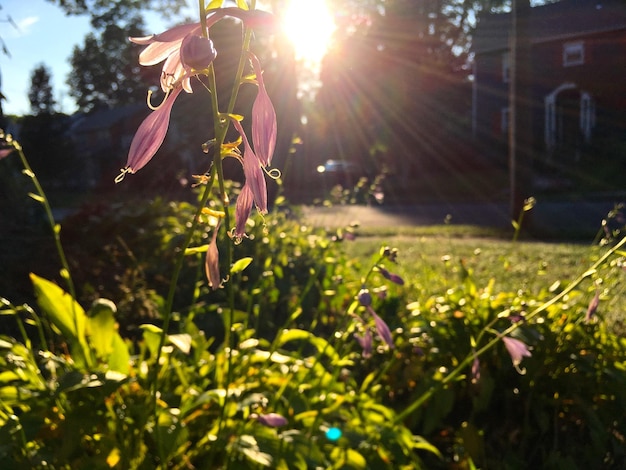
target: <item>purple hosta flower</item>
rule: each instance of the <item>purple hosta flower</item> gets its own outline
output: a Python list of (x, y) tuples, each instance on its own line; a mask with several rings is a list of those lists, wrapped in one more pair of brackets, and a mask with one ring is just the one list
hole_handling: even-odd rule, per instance
[(381, 266), (377, 266), (377, 270), (387, 279), (396, 284), (400, 285), (404, 285), (404, 281), (399, 275), (391, 273), (386, 269)]
[[(183, 89), (188, 93), (192, 93), (190, 78), (208, 67), (215, 58), (217, 54), (211, 40), (202, 35), (203, 25), (199, 22), (177, 26), (157, 35), (129, 38), (134, 43), (148, 46), (139, 54), (139, 64), (149, 66), (163, 62), (162, 72), (160, 80), (161, 88), (166, 94), (166, 98), (160, 106), (153, 108), (153, 112), (140, 126), (131, 144), (126, 166), (115, 180), (120, 183), (126, 173), (135, 173), (149, 162), (163, 142), (168, 129), (170, 113), (175, 99)], [(207, 29), (224, 17), (229, 16), (241, 19), (247, 27), (255, 27), (270, 24), (272, 15), (259, 10), (243, 10), (239, 8), (232, 7), (212, 10), (207, 13), (206, 24)]]
[(164, 61), (160, 80), (162, 91), (167, 92), (172, 83), (180, 81), (182, 86), (188, 93), (192, 92), (190, 84), (190, 76), (183, 77), (185, 71), (185, 67), (181, 61), (181, 56), (180, 52), (183, 41), (187, 36), (197, 36), (202, 32), (199, 23), (193, 23), (174, 27), (160, 34), (143, 37), (133, 37), (129, 38), (131, 42), (141, 45), (148, 45), (139, 55), (139, 64), (145, 66), (153, 66)]
[(267, 202), (267, 188), (263, 169), (260, 161), (250, 146), (244, 131), (239, 121), (233, 118), (233, 125), (241, 136), (244, 146), (244, 154), (242, 159), (242, 163), (246, 180), (237, 201), (235, 216), (236, 221), (235, 234), (235, 239), (241, 239), (245, 234), (245, 224), (250, 214), (252, 207), (252, 202), (254, 202), (260, 214), (266, 214), (268, 209)]
[(371, 332), (368, 328), (362, 334), (354, 333), (354, 336), (362, 349), (362, 354), (363, 358), (368, 358), (372, 356), (373, 346), (373, 337)]
[(173, 104), (183, 88), (178, 87), (170, 92), (164, 102), (149, 115), (141, 124), (132, 140), (125, 169), (123, 169), (121, 174), (116, 178), (116, 182), (121, 181), (126, 173), (134, 173), (142, 168), (150, 161), (162, 144), (165, 138), (169, 125), (170, 116)]
[(392, 349), (396, 348), (395, 347), (392, 336), (390, 330), (388, 326), (384, 320), (378, 316), (372, 308), (368, 306), (367, 310), (374, 319), (375, 324), (377, 332), (380, 338)]
[(372, 302), (372, 297), (368, 289), (364, 288), (362, 288), (359, 292), (357, 296), (359, 303), (363, 306), (371, 306)]
[(600, 300), (600, 291), (596, 289), (596, 292), (589, 305), (584, 319), (585, 323), (589, 323), (595, 314), (598, 308)]
[(253, 105), (251, 126), (252, 130), (252, 139), (255, 151), (258, 158), (265, 167), (270, 166), (276, 142), (277, 130), (276, 114), (273, 105), (265, 87), (262, 74), (261, 66), (257, 57), (253, 54), (249, 53), (256, 77), (258, 88), (257, 96)]
[(260, 423), (266, 426), (271, 427), (279, 427), (284, 426), (288, 424), (288, 420), (280, 414), (274, 413), (266, 413), (268, 414), (255, 415), (257, 414), (250, 415), (254, 418)]
[(212, 238), (207, 250), (205, 261), (205, 270), (208, 282), (212, 290), (218, 289), (221, 285), (221, 278), (219, 268), (219, 254), (217, 244), (217, 236), (219, 228), (219, 222), (213, 232)]
[(524, 357), (531, 357), (531, 354), (529, 350), (527, 345), (521, 341), (510, 337), (504, 336), (502, 339), (506, 348), (508, 352), (511, 357), (513, 364), (517, 371), (521, 374), (525, 374), (525, 369), (520, 369), (519, 366)]
[(236, 224), (234, 233), (235, 239), (240, 240), (245, 236), (245, 230), (247, 219), (249, 218), (254, 200), (252, 192), (249, 186), (245, 183), (237, 199), (235, 213)]

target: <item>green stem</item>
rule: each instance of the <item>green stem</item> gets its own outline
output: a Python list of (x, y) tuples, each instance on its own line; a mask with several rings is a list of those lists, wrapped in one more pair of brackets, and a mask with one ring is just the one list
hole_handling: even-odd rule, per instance
[[(484, 346), (476, 351), (469, 354), (461, 361), (457, 367), (439, 382), (431, 387), (400, 413), (396, 417), (394, 422), (397, 423), (401, 422), (433, 396), (439, 390), (459, 376), (463, 371), (475, 358), (480, 356), (501, 341), (502, 337), (508, 335), (521, 326), (521, 321), (513, 324), (491, 340)], [(609, 250), (592, 265), (591, 267), (572, 282), (560, 293), (538, 307), (526, 316), (526, 320), (529, 321), (561, 300), (579, 285), (584, 280), (595, 272), (603, 263), (626, 243), (626, 236), (622, 240)]]
[[(52, 231), (57, 252), (63, 269), (61, 273), (67, 284), (69, 292), (73, 299), (76, 299), (76, 294), (74, 284), (70, 274), (69, 266), (60, 238), (60, 225), (56, 223), (52, 211), (49, 201), (36, 175), (33, 171), (20, 144), (16, 142), (12, 142), (14, 147), (18, 153), (24, 168), (24, 174), (30, 177), (37, 191), (35, 200), (41, 203), (44, 208), (48, 222)], [(76, 321), (76, 315), (74, 317)]]
[(211, 192), (213, 179), (211, 179), (209, 183), (205, 186), (200, 203), (198, 206), (191, 225), (187, 232), (179, 253), (170, 282), (164, 312), (162, 331), (160, 338), (159, 345), (156, 353), (155, 366), (153, 370), (151, 383), (152, 385), (152, 398), (155, 415), (156, 415), (156, 406), (158, 387), (158, 379), (159, 365), (168, 330), (173, 308), (173, 303), (178, 281), (184, 262), (186, 249), (189, 247), (194, 233), (199, 223), (201, 212), (207, 201)]

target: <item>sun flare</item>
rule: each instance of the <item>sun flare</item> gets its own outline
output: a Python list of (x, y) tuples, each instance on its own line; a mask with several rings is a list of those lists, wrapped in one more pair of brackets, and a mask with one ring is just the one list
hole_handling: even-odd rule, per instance
[(287, 36), (294, 46), (297, 59), (315, 63), (319, 63), (327, 51), (334, 31), (336, 27), (332, 13), (328, 9), (326, 1), (298, 0), (290, 0), (284, 16), (283, 25)]

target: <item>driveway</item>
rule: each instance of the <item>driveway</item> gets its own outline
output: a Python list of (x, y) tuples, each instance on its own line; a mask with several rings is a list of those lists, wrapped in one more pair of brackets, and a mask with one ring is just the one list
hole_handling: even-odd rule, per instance
[[(305, 217), (314, 225), (332, 228), (344, 226), (356, 221), (363, 227), (381, 227), (438, 225), (446, 222), (458, 225), (473, 225), (506, 229), (512, 227), (508, 202), (446, 202), (444, 203), (428, 203), (412, 205), (353, 206), (314, 207), (308, 206), (303, 208)], [(525, 214), (525, 220), (532, 224), (532, 232), (542, 236), (566, 238), (570, 236), (577, 238), (583, 235), (593, 237), (601, 228), (602, 221), (618, 202), (626, 201), (626, 198), (604, 197), (599, 199), (583, 201), (538, 201), (530, 213)]]

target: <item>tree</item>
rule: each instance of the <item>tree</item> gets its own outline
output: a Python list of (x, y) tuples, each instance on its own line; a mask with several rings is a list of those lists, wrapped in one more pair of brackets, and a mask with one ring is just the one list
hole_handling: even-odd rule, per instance
[(107, 24), (101, 31), (87, 35), (82, 46), (76, 46), (70, 60), (72, 67), (67, 83), (70, 87), (70, 95), (75, 99), (80, 111), (87, 112), (99, 106), (111, 107), (145, 100), (146, 90), (157, 81), (154, 76), (159, 70), (140, 67), (137, 61), (138, 48), (128, 41), (128, 36), (144, 36), (142, 20), (138, 15), (129, 19), (127, 25)]
[(97, 29), (101, 29), (112, 24), (123, 24), (128, 17), (133, 17), (139, 12), (143, 10), (152, 10), (161, 12), (166, 15), (177, 15), (187, 3), (185, 0), (47, 0), (50, 2), (56, 4), (62, 8), (67, 15), (90, 15), (92, 26)]
[(53, 96), (53, 90), (51, 82), (51, 73), (47, 67), (43, 64), (41, 64), (35, 68), (31, 74), (31, 86), (28, 92), (28, 96), (31, 106), (31, 110), (34, 115), (47, 114), (53, 114), (55, 105), (56, 103)]

